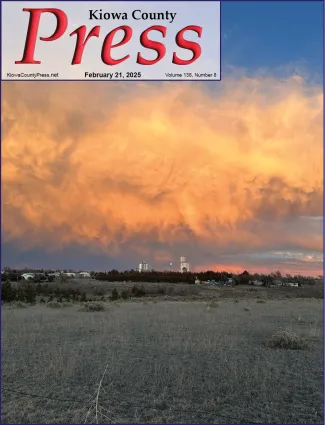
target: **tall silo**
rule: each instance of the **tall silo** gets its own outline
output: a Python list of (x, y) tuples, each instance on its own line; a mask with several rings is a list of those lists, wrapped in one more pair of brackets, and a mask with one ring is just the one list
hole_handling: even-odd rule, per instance
[(190, 271), (190, 266), (188, 262), (187, 263), (187, 258), (185, 256), (181, 256), (183, 257), (180, 257), (180, 272), (182, 273), (186, 272), (185, 273)]

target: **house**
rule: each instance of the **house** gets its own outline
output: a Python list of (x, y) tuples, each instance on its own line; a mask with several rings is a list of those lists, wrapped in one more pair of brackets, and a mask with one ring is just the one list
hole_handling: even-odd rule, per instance
[(286, 286), (291, 287), (298, 287), (299, 286), (297, 282), (288, 282), (286, 285)]
[(255, 280), (252, 282), (254, 286), (262, 286), (263, 284), (263, 282), (258, 280)]
[(22, 274), (22, 279), (26, 280), (30, 280), (34, 279), (35, 274), (33, 273), (26, 273)]
[(52, 273), (48, 273), (49, 278), (54, 280), (58, 280), (60, 276), (60, 273), (59, 272), (56, 272)]
[(88, 272), (79, 272), (79, 278), (85, 278), (90, 279), (91, 277), (90, 273)]
[(61, 274), (63, 274), (63, 275), (69, 278), (73, 278), (77, 277), (76, 274), (77, 273), (69, 272), (65, 272)]

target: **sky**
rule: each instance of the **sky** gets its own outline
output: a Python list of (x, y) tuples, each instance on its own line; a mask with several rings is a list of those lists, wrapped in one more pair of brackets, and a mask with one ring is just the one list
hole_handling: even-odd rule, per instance
[(176, 271), (181, 254), (187, 256), (192, 270), (217, 270), (261, 272), (280, 270), (284, 273), (313, 275), (322, 274), (323, 222), (323, 3), (309, 2), (232, 2), (222, 4), (222, 81), (207, 83), (168, 82), (162, 83), (4, 82), (2, 99), (2, 266), (100, 270), (136, 268), (142, 259), (157, 269), (168, 269), (171, 261)]

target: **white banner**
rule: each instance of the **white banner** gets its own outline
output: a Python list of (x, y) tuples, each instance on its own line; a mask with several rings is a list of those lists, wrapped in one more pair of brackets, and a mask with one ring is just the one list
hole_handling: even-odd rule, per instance
[(70, 1), (49, 2), (45, 1), (2, 1), (2, 80), (124, 80), (221, 80), (220, 47), (220, 1), (148, 1), (144, 2), (130, 1), (82, 1), (78, 2)]

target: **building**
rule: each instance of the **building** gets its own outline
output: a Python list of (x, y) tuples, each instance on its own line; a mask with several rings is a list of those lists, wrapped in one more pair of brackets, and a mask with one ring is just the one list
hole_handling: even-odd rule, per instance
[(151, 271), (152, 269), (149, 265), (149, 264), (144, 261), (143, 261), (139, 264), (138, 271), (141, 272)]
[(77, 276), (78, 275), (74, 272), (64, 272), (61, 274), (69, 278), (76, 278)]
[(27, 280), (33, 280), (35, 276), (35, 273), (25, 273), (23, 274), (22, 275), (22, 279)]
[(184, 256), (180, 258), (180, 271), (181, 273), (185, 273), (190, 271), (190, 266), (188, 262), (187, 261), (186, 256), (185, 258)]
[(79, 272), (79, 277), (82, 278), (86, 278), (90, 279), (91, 277), (91, 276), (89, 272)]

